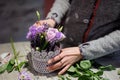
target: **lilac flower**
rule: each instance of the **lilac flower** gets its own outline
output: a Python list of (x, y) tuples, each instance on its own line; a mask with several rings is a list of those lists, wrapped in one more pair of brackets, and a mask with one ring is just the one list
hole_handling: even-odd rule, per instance
[(42, 24), (44, 25), (40, 25), (36, 27), (38, 35), (39, 34), (44, 32), (48, 29), (48, 25), (46, 24)]
[(32, 26), (29, 28), (29, 32), (27, 34), (26, 38), (30, 40), (35, 38), (35, 37), (37, 33), (37, 31), (36, 26)]
[(57, 29), (49, 28), (46, 33), (46, 39), (48, 42), (52, 42), (55, 38), (56, 34), (58, 31)]
[(47, 24), (42, 24), (44, 25), (40, 25), (34, 26), (34, 25), (29, 28), (29, 32), (27, 34), (26, 38), (30, 40), (34, 40), (38, 33), (39, 34), (44, 33), (48, 27)]
[(24, 71), (20, 73), (18, 77), (18, 80), (32, 80), (32, 79), (29, 74), (25, 71)]
[(56, 34), (56, 38), (57, 42), (62, 40), (66, 37), (65, 36), (62, 32), (59, 32)]
[(53, 28), (49, 28), (46, 33), (46, 40), (49, 42), (57, 42), (65, 38), (64, 34), (63, 33), (58, 31), (58, 29)]

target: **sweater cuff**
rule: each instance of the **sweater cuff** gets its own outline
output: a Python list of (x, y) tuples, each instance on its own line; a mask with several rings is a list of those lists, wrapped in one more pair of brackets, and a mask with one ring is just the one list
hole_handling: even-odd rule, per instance
[(91, 55), (86, 53), (86, 48), (89, 48), (90, 44), (88, 43), (82, 43), (84, 44), (80, 44), (78, 47), (80, 48), (81, 55), (83, 56), (83, 59), (89, 59)]
[(61, 20), (60, 19), (58, 15), (59, 14), (52, 12), (54, 13), (49, 13), (46, 18), (46, 19), (50, 19), (49, 18), (54, 20), (56, 23), (57, 24), (59, 24)]

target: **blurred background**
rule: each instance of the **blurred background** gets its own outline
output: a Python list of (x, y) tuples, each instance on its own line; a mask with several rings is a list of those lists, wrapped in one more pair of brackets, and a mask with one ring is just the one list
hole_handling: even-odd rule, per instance
[(30, 25), (35, 24), (33, 23), (37, 20), (36, 11), (37, 10), (39, 11), (41, 15), (41, 20), (42, 18), (43, 20), (49, 11), (50, 7), (51, 7), (53, 2), (55, 1), (53, 0), (0, 0), (0, 43), (5, 43), (10, 42), (10, 38), (12, 37), (15, 42), (22, 41), (27, 41), (26, 36), (26, 35), (28, 31), (28, 27), (29, 29)]

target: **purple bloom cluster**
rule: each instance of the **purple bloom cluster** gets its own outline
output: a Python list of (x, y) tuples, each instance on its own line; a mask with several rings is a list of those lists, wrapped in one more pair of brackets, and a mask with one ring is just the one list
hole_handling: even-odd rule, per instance
[(32, 79), (29, 74), (25, 71), (24, 71), (20, 73), (18, 77), (18, 80), (32, 80)]
[(46, 32), (46, 40), (49, 42), (57, 42), (63, 40), (65, 37), (65, 35), (61, 32), (58, 31), (58, 29), (52, 28), (48, 28), (48, 30)]
[(44, 24), (42, 25), (35, 26), (35, 25), (30, 26), (29, 31), (27, 34), (26, 38), (30, 40), (36, 39), (34, 38), (39, 34), (44, 33), (47, 28), (48, 28), (47, 24)]
[[(44, 46), (44, 45), (49, 46), (46, 44), (51, 44), (49, 45), (54, 44), (64, 39), (65, 37), (65, 36), (62, 32), (55, 28), (51, 28), (46, 24), (42, 24), (44, 25), (33, 25), (29, 28), (29, 32), (27, 34), (26, 38), (33, 42), (33, 46), (36, 47), (38, 47), (43, 50), (47, 48)], [(43, 48), (42, 49), (43, 46), (45, 47)]]

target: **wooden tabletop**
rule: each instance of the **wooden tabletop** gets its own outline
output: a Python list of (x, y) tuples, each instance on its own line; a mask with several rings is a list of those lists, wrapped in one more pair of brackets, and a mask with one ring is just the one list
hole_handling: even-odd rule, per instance
[[(107, 64), (107, 61), (109, 65), (111, 61), (112, 64), (118, 65), (116, 67), (116, 70), (109, 71), (105, 71), (103, 77), (105, 77), (109, 79), (110, 80), (120, 80), (120, 75), (117, 74), (118, 69), (120, 69), (120, 62), (119, 58), (120, 60), (120, 55), (116, 57), (118, 58), (117, 59), (115, 58), (110, 58), (110, 61), (109, 58), (104, 58), (100, 60), (101, 63), (106, 64)], [(26, 59), (25, 55), (27, 55), (30, 51), (30, 46), (29, 42), (16, 42), (14, 43), (16, 50), (20, 52), (20, 55), (25, 56), (20, 60), (22, 60)], [(56, 76), (52, 76), (48, 77), (49, 76), (38, 75), (33, 72), (35, 71), (28, 71), (31, 76), (33, 79), (34, 80), (58, 80), (57, 74)], [(14, 71), (10, 73), (5, 72), (1, 74), (0, 75), (0, 80), (17, 80), (18, 78), (18, 72), (16, 71)], [(12, 51), (11, 44), (9, 43), (3, 43), (5, 44), (0, 44), (0, 54), (5, 53), (3, 52), (7, 52), (14, 53)], [(75, 80), (77, 79), (73, 79), (71, 80)], [(27, 70), (26, 68), (25, 70)]]

